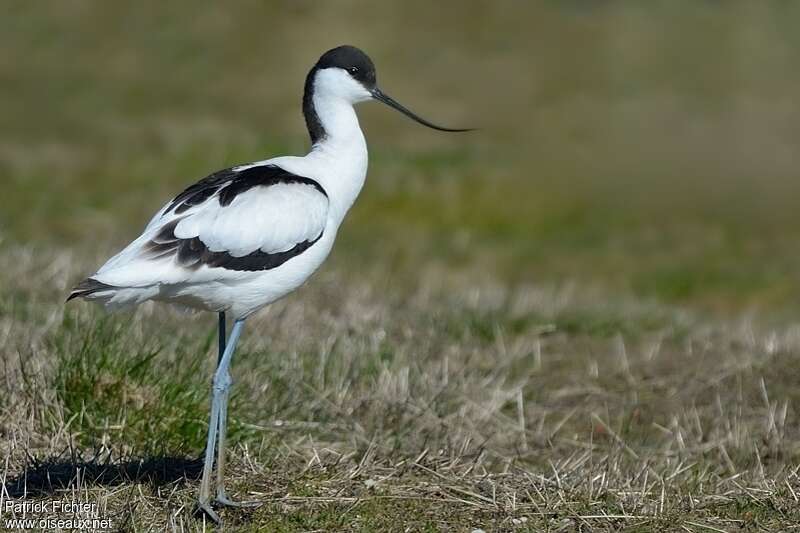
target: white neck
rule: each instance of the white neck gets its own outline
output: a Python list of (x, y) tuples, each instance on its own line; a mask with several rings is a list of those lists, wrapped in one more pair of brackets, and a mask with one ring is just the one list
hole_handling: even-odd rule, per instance
[(357, 197), (365, 181), (368, 161), (367, 145), (352, 104), (340, 97), (322, 94), (314, 94), (313, 103), (320, 123), (326, 134), (315, 143), (307, 157), (317, 168), (314, 176), (328, 193), (332, 213), (340, 222)]

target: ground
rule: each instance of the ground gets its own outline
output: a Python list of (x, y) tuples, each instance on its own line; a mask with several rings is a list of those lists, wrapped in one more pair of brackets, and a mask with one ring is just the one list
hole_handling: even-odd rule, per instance
[(215, 317), (150, 305), (113, 316), (86, 302), (63, 302), (71, 287), (139, 232), (153, 212), (183, 187), (219, 167), (306, 149), (298, 98), (305, 70), (322, 50), (345, 41), (371, 52), (384, 90), (424, 116), (447, 125), (482, 127), (467, 136), (430, 132), (375, 104), (360, 111), (370, 145), (370, 173), (365, 190), (342, 228), (332, 257), (306, 287), (249, 320), (233, 364), (229, 490), (238, 499), (264, 502), (258, 509), (221, 511), (228, 531), (788, 531), (800, 522), (800, 435), (797, 407), (800, 397), (800, 218), (794, 153), (799, 119), (791, 103), (798, 88), (796, 8), (748, 4), (641, 7), (571, 3), (454, 10), (415, 2), (414, 9), (239, 5), (234, 8), (52, 2), (12, 4), (0, 25), (0, 92), (0, 163), (4, 201), (0, 216), (0, 511), (6, 502), (89, 501), (121, 531), (199, 531), (213, 528), (194, 512), (215, 354)]

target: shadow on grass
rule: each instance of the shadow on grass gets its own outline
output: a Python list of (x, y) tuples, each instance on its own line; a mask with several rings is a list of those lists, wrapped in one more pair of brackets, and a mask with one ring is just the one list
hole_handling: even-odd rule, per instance
[(43, 461), (32, 458), (24, 472), (6, 481), (5, 490), (10, 498), (17, 498), (27, 496), (46, 496), (57, 491), (75, 487), (80, 479), (80, 485), (94, 485), (113, 486), (125, 483), (145, 483), (153, 485), (160, 485), (182, 480), (195, 480), (200, 478), (203, 466), (203, 458), (194, 458), (158, 456), (120, 461), (99, 461), (95, 458), (86, 461), (81, 458), (67, 460), (61, 457), (48, 458)]

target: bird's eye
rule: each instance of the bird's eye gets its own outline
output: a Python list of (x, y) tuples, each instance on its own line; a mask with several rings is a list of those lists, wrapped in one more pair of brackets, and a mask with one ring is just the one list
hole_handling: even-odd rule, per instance
[(355, 74), (359, 71), (358, 67), (353, 66), (348, 69), (349, 73), (354, 74)]

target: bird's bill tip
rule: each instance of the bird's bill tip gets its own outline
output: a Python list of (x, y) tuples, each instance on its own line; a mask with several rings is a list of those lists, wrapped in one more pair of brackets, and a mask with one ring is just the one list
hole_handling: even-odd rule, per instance
[(446, 132), (460, 132), (475, 131), (471, 128), (448, 128), (436, 125), (420, 117), (404, 106), (386, 94), (376, 87), (371, 92), (372, 96), (374, 99), (383, 103), (407, 116), (413, 120), (429, 128)]

